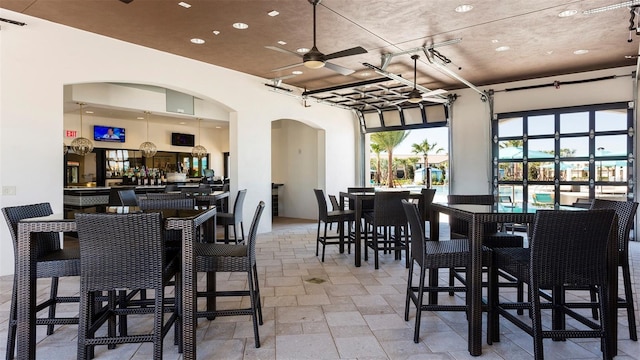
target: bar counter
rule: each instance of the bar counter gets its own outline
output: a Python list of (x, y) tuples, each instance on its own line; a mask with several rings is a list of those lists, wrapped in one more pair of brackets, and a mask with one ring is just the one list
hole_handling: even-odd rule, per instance
[[(101, 205), (120, 205), (118, 204), (110, 204), (110, 194), (113, 198), (113, 191), (129, 189), (133, 189), (137, 195), (143, 195), (149, 193), (155, 193), (164, 192), (166, 185), (117, 185), (113, 186), (106, 186), (100, 187), (92, 186), (65, 187), (63, 202), (65, 207), (77, 208), (90, 207)], [(197, 188), (201, 183), (187, 183), (178, 185), (178, 190), (185, 188)], [(218, 191), (222, 189), (222, 184), (210, 184), (211, 191)]]

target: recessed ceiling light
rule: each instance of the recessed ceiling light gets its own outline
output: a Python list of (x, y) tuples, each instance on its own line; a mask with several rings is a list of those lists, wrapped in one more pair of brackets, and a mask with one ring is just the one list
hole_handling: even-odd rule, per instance
[(590, 51), (589, 50), (583, 49), (578, 49), (580, 50), (575, 50), (573, 53), (576, 55), (581, 55), (586, 54)]
[(553, 51), (551, 50), (547, 51), (546, 50), (546, 55), (550, 55), (553, 54)]
[(576, 15), (578, 11), (576, 10), (566, 10), (559, 13), (558, 16), (562, 18), (564, 17), (568, 17)]
[(222, 127), (220, 126), (215, 126), (216, 129), (220, 129)]
[(371, 75), (371, 72), (367, 71), (363, 71), (365, 72), (361, 72), (359, 75), (362, 77), (367, 77)]
[(470, 11), (473, 9), (473, 6), (468, 4), (462, 4), (464, 5), (460, 5), (455, 8), (455, 11), (459, 13), (462, 13)]
[(247, 29), (249, 26), (245, 23), (237, 22), (232, 25), (234, 28), (244, 30), (242, 29)]
[(277, 43), (281, 45), (285, 45), (288, 44), (284, 41), (281, 40), (277, 42)]
[(88, 110), (84, 112), (88, 114), (92, 114), (95, 112)]
[(280, 14), (278, 11), (274, 10), (273, 10), (269, 12), (268, 11), (268, 15), (272, 17), (274, 17)]
[(510, 48), (509, 46), (508, 46), (500, 46), (495, 49), (495, 51), (500, 52), (506, 51), (511, 49)]
[(216, 30), (215, 30), (211, 32), (215, 35), (219, 35), (220, 33), (220, 31)]
[(297, 75), (303, 74), (303, 71), (298, 70), (294, 70), (293, 72), (292, 70), (292, 74)]
[(146, 119), (145, 118), (141, 116), (139, 116), (135, 119), (142, 120)]
[(495, 44), (495, 43), (499, 43), (499, 40), (497, 39), (492, 39), (491, 42)]
[(187, 123), (183, 121), (184, 122), (179, 122), (180, 125), (184, 125)]
[(192, 38), (190, 41), (195, 44), (204, 44), (205, 42), (205, 40), (198, 38)]
[(191, 6), (191, 5), (185, 2), (180, 2), (177, 4), (185, 8), (190, 8)]
[(296, 52), (301, 53), (306, 53), (310, 51), (310, 49), (306, 48), (300, 48), (296, 49)]

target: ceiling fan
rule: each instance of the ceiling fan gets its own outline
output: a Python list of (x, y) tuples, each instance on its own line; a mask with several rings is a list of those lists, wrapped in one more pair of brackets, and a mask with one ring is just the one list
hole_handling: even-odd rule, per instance
[[(303, 58), (303, 65), (309, 68), (314, 69), (325, 67), (343, 75), (350, 75), (355, 71), (329, 62), (328, 60), (349, 56), (367, 53), (367, 50), (359, 46), (325, 55), (316, 48), (316, 7), (322, 0), (308, 0), (313, 6), (313, 46), (310, 51), (309, 51), (303, 55), (284, 49), (274, 46), (266, 46), (266, 48), (273, 50), (295, 55)], [(275, 69), (272, 71), (278, 71), (283, 70), (301, 65), (299, 63)]]
[(417, 104), (423, 101), (423, 100), (440, 103), (446, 103), (448, 100), (441, 97), (435, 97), (446, 93), (447, 91), (443, 89), (439, 89), (430, 91), (423, 93), (417, 89), (417, 60), (419, 57), (419, 55), (415, 54), (410, 57), (414, 60), (414, 76), (413, 89), (410, 91), (407, 99), (404, 99), (394, 103), (394, 105), (407, 101), (413, 104)]

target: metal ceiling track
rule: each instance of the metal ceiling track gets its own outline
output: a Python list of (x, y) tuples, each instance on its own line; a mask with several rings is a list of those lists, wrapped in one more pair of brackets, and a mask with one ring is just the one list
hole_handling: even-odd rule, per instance
[[(423, 52), (428, 60), (427, 64), (448, 76), (464, 84), (478, 93), (483, 96), (485, 93), (474, 85), (459, 75), (447, 68), (444, 64), (440, 63), (442, 55), (441, 55), (434, 50), (435, 48), (459, 43), (462, 38), (458, 38), (431, 45), (414, 48), (395, 53), (383, 54), (381, 57), (381, 67), (379, 68), (365, 62), (363, 65), (369, 67), (377, 73), (386, 76), (409, 86), (413, 86), (412, 82), (397, 75), (387, 72), (386, 69), (389, 64), (394, 57), (398, 56)], [(416, 84), (416, 88), (424, 92), (429, 92), (431, 90)], [(438, 97), (442, 99), (445, 97)]]
[(434, 48), (456, 44), (461, 42), (461, 38), (454, 39), (435, 44), (411, 49), (395, 53), (385, 54), (381, 55), (381, 68), (384, 72), (386, 69), (393, 57), (409, 54), (414, 54), (421, 51), (427, 51)]

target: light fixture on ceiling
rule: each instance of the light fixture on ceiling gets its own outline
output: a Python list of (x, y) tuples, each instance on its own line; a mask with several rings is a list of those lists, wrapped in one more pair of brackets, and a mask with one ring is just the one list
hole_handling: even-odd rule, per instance
[[(207, 155), (207, 149), (203, 146), (199, 144), (195, 146), (194, 146), (191, 153), (194, 157), (201, 158)], [(198, 120), (198, 141), (201, 141), (200, 132), (200, 123), (201, 119), (199, 117)]]
[(463, 13), (471, 11), (473, 8), (473, 6), (468, 4), (464, 4), (456, 7), (454, 10), (459, 13)]
[(80, 102), (76, 103), (80, 106), (80, 137), (76, 138), (71, 142), (70, 146), (74, 153), (83, 156), (93, 151), (94, 146), (92, 141), (82, 136), (83, 118), (82, 112), (83, 114), (82, 108), (85, 104)]
[(420, 91), (416, 88), (417, 68), (417, 59), (420, 57), (417, 55), (412, 55), (411, 57), (414, 61), (414, 85), (413, 89), (410, 93), (409, 96), (408, 101), (415, 104), (420, 103), (422, 100), (422, 95)]
[(145, 158), (153, 157), (157, 152), (157, 146), (153, 143), (149, 141), (149, 121), (148, 117), (151, 113), (149, 111), (145, 111), (146, 123), (146, 137), (147, 141), (143, 142), (139, 147), (140, 150)]
[(563, 11), (558, 14), (558, 17), (564, 18), (566, 17), (570, 17), (576, 15), (578, 11), (574, 9), (570, 9), (572, 10), (567, 10)]

